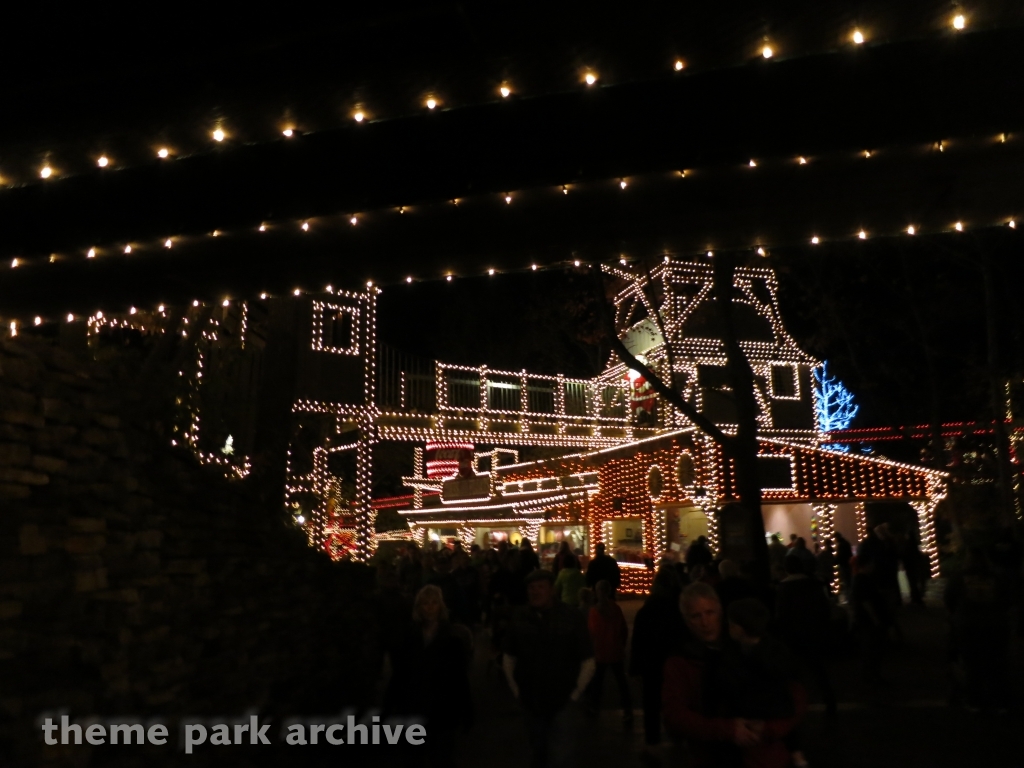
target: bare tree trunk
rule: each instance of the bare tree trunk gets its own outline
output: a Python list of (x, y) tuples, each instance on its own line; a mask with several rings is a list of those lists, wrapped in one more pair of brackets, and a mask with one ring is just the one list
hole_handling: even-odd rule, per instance
[(755, 395), (755, 377), (748, 359), (739, 344), (734, 321), (732, 299), (734, 289), (735, 257), (729, 253), (715, 256), (713, 276), (714, 291), (722, 323), (722, 340), (726, 356), (726, 367), (736, 411), (737, 431), (729, 451), (735, 469), (736, 491), (741, 505), (746, 512), (748, 531), (753, 558), (751, 575), (765, 581), (770, 580), (770, 564), (761, 505), (762, 499), (761, 483), (758, 475), (757, 458), (759, 447), (757, 436), (757, 424), (758, 407)]

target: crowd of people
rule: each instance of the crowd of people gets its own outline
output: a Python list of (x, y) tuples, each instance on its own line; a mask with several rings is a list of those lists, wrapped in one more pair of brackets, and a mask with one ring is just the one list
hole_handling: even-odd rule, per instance
[[(679, 559), (660, 562), (651, 591), (634, 619), (632, 637), (617, 595), (621, 581), (618, 563), (599, 544), (590, 562), (564, 545), (546, 569), (529, 542), (486, 548), (405, 546), (394, 560), (379, 564), (381, 627), (391, 671), (383, 703), (386, 715), (424, 717), (428, 725), (428, 763), (451, 766), (459, 731), (474, 724), (468, 672), (475, 642), (489, 644), (488, 652), (523, 711), (534, 767), (573, 765), (585, 724), (600, 709), (609, 672), (614, 681), (625, 729), (633, 728), (634, 705), (629, 676), (640, 679), (645, 762), (657, 764), (664, 732), (689, 750), (692, 766), (767, 768), (806, 765), (800, 726), (810, 693), (816, 692), (831, 718), (838, 707), (829, 671), (829, 656), (845, 638), (861, 649), (865, 681), (880, 683), (887, 648), (899, 641), (900, 565), (906, 574), (911, 603), (921, 603), (929, 573), (926, 556), (881, 523), (855, 547), (840, 534), (810, 550), (805, 540), (794, 534), (787, 546), (775, 535), (769, 547), (772, 580), (751, 578), (737, 562), (717, 559), (702, 536)], [(1014, 596), (1002, 592), (1001, 568), (976, 553), (952, 579), (946, 594), (953, 627), (953, 652), (965, 673), (971, 706), (1007, 708), (1009, 691), (992, 675), (1010, 631), (995, 606), (1007, 606)]]

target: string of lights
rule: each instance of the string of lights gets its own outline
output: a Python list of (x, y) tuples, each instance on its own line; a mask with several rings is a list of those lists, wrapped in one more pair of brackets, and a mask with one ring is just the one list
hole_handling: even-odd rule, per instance
[[(308, 235), (319, 232), (338, 236), (348, 230), (362, 230), (396, 211), (409, 213), (414, 206), (402, 205), (375, 209), (354, 213), (348, 212), (273, 222), (263, 221), (242, 229), (216, 229), (203, 234), (162, 235), (146, 240), (82, 244), (78, 249), (56, 253), (12, 255), (8, 263), (12, 269), (47, 263), (58, 263), (79, 258), (98, 259), (117, 254), (135, 256), (181, 250), (219, 238), (229, 239), (247, 232), (258, 232), (278, 237), (283, 234)], [(1020, 214), (1008, 211), (971, 221), (954, 218), (945, 221), (909, 222), (897, 230), (888, 225), (874, 229), (857, 222), (845, 231), (819, 231), (809, 225), (803, 243), (813, 245), (853, 239), (864, 240), (901, 234), (911, 236), (947, 232), (962, 232), (996, 226), (1016, 227)], [(897, 155), (902, 152), (913, 158), (930, 154), (938, 156), (957, 148), (982, 150), (1018, 142), (1019, 137), (1005, 133), (994, 133), (991, 138), (979, 139), (968, 138), (906, 147), (877, 148), (866, 153), (872, 157)], [(505, 207), (514, 207), (517, 197), (529, 193), (533, 199), (545, 188), (525, 188), (498, 195), (487, 193), (452, 201), (417, 204), (414, 209), (420, 214), (452, 204), (501, 197)], [(776, 161), (777, 167), (812, 166), (841, 159), (851, 163), (863, 162), (864, 154), (834, 153), (817, 158), (803, 156)], [(599, 190), (610, 185), (609, 179), (556, 186), (550, 189), (561, 197), (573, 191)], [(750, 247), (761, 255), (767, 255), (769, 249), (800, 244), (788, 241), (752, 243)], [(679, 179), (691, 179), (713, 171), (718, 172), (720, 167), (701, 168), (669, 173)], [(639, 184), (666, 176), (662, 171), (638, 175), (631, 180)], [(409, 275), (404, 280), (408, 283), (437, 278)], [(727, 168), (740, 174), (739, 181), (748, 175), (749, 168)], [(757, 173), (763, 173), (768, 163), (759, 163)], [(534, 263), (527, 267), (534, 271), (545, 266)], [(458, 276), (448, 271), (443, 277), (450, 279)], [(630, 194), (623, 187), (622, 194)]]
[[(324, 128), (304, 127), (292, 118), (281, 119), (272, 127), (242, 129), (241, 120), (230, 121), (221, 117), (202, 131), (206, 144), (163, 142), (145, 142), (152, 157), (163, 162), (192, 157), (236, 143), (254, 144), (270, 141), (295, 141)], [(84, 171), (89, 166), (109, 174), (130, 167), (130, 163), (122, 162), (108, 150), (96, 150), (87, 161), (72, 158), (65, 152), (51, 149), (30, 178), (0, 169), (0, 186), (21, 186), (33, 183), (50, 183)], [(814, 54), (830, 53), (844, 48), (852, 50), (875, 44), (892, 44), (892, 38), (875, 38), (867, 26), (848, 26), (837, 36), (827, 35), (825, 44)], [(946, 16), (940, 28), (924, 25), (916, 34), (962, 35), (970, 28), (976, 32), (985, 28), (984, 24), (972, 24), (968, 14), (958, 10)], [(735, 65), (741, 65), (755, 59), (778, 61), (787, 57), (787, 52), (779, 41), (765, 37), (749, 48)], [(389, 115), (372, 111), (367, 100), (361, 99), (351, 104), (347, 110), (347, 119), (356, 127), (408, 116), (408, 113)], [(470, 107), (473, 103), (453, 104), (434, 89), (421, 94), (414, 108), (418, 112), (430, 113)], [(694, 56), (666, 56), (663, 64), (665, 76), (686, 76), (702, 70), (700, 60)], [(507, 101), (530, 96), (508, 78), (490, 87), (491, 101)], [(578, 86), (587, 89), (604, 87), (610, 84), (595, 67), (583, 66), (576, 71)], [(66, 164), (58, 163), (55, 158), (65, 154)], [(755, 168), (758, 162), (752, 159), (748, 165)], [(101, 142), (93, 140), (85, 143), (94, 146)], [(624, 189), (627, 183), (624, 179), (621, 184)]]

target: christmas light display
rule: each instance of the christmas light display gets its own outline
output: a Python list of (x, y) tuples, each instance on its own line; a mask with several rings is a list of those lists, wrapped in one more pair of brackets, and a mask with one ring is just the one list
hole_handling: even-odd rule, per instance
[[(819, 367), (814, 369), (815, 395), (815, 408), (819, 430), (825, 434), (849, 428), (860, 407), (855, 404), (853, 395), (836, 377), (828, 375), (827, 360)], [(849, 446), (831, 442), (824, 447), (840, 451), (849, 451)]]

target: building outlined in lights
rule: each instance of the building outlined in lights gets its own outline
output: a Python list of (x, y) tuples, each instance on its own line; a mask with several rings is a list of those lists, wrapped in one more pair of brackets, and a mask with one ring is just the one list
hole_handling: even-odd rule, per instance
[[(717, 540), (716, 511), (733, 498), (730, 466), (717, 447), (682, 415), (654, 395), (647, 381), (612, 357), (603, 373), (590, 380), (422, 361), (377, 343), (375, 328), (377, 287), (361, 291), (285, 297), (222, 310), (251, 318), (263, 313), (264, 337), (300, 339), (291, 353), (293, 376), (287, 391), (291, 409), (285, 498), (297, 521), (300, 515), (311, 544), (338, 556), (368, 559), (382, 539), (461, 540), (465, 546), (529, 537), (546, 552), (564, 539), (588, 555), (603, 541), (623, 564), (626, 590), (645, 592), (653, 574), (646, 565), (666, 552), (681, 552), (699, 534)], [(853, 541), (865, 535), (867, 503), (906, 502), (915, 510), (922, 546), (937, 571), (933, 513), (945, 493), (945, 473), (895, 462), (826, 450), (815, 417), (814, 358), (802, 351), (784, 328), (778, 308), (775, 272), (762, 266), (737, 268), (733, 304), (737, 334), (755, 375), (766, 530), (828, 538), (838, 529)], [(614, 299), (616, 328), (625, 345), (725, 431), (734, 431), (710, 263), (669, 260), (643, 275), (607, 266), (626, 286)], [(372, 499), (379, 445), (404, 444), (413, 455), (414, 475), (402, 479), (412, 492), (402, 497)], [(408, 532), (375, 533), (376, 514), (383, 508), (397, 509), (410, 526)], [(186, 440), (199, 455), (202, 396), (193, 401)], [(563, 457), (520, 464), (518, 449), (536, 446), (563, 450)], [(235, 435), (236, 455), (216, 461), (248, 466), (246, 440)], [(343, 475), (354, 476), (354, 488), (342, 495)], [(209, 377), (190, 379), (195, 393), (208, 384)], [(222, 332), (198, 361), (228, 339)], [(230, 344), (247, 343), (236, 331)], [(667, 297), (655, 308), (649, 296)]]

